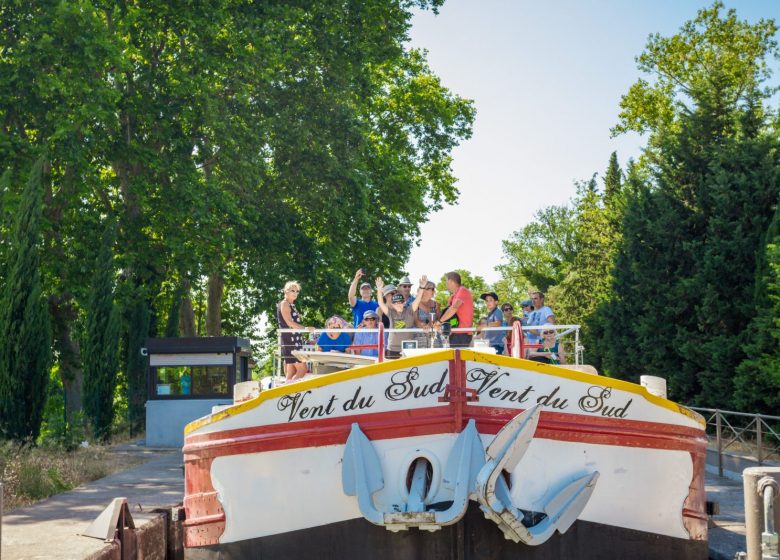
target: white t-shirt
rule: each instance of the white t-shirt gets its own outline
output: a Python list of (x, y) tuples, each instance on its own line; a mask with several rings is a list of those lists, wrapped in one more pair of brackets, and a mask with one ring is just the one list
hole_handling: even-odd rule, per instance
[[(530, 326), (540, 326), (549, 322), (549, 318), (554, 315), (554, 314), (551, 308), (547, 306), (543, 306), (542, 308), (532, 311), (529, 315), (527, 325)], [(526, 331), (526, 335), (529, 343), (537, 344), (541, 338), (540, 336), (529, 331)]]

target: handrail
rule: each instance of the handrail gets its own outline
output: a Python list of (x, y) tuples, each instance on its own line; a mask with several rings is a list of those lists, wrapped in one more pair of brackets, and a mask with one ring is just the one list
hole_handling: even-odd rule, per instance
[[(780, 435), (769, 422), (780, 422), (780, 416), (751, 413), (700, 407), (687, 407), (693, 410), (705, 414), (707, 428), (714, 428), (714, 434), (707, 434), (710, 442), (714, 439), (718, 460), (718, 474), (722, 477), (724, 472), (723, 461), (724, 451), (735, 443), (740, 443), (751, 451), (755, 450), (756, 461), (760, 466), (772, 455), (780, 453)], [(739, 426), (735, 419), (750, 419), (746, 424)], [(729, 417), (733, 417), (730, 422)]]
[[(526, 340), (525, 332), (552, 329), (558, 331), (556, 338), (561, 339), (568, 334), (575, 333), (573, 358), (575, 364), (581, 364), (583, 347), (579, 343), (579, 325), (560, 325), (556, 324), (544, 325), (522, 326), (519, 321), (510, 326), (484, 327), (480, 329), (476, 326), (451, 328), (451, 332), (456, 333), (495, 332), (520, 332), (519, 336), (513, 336), (513, 347), (518, 339), (520, 349), (510, 348), (510, 355), (517, 357), (523, 356), (528, 349), (541, 347), (541, 344), (529, 343)], [(305, 329), (277, 328), (277, 350), (282, 347), (281, 334), (290, 333), (308, 334), (310, 338), (316, 335), (328, 332), (367, 333), (378, 333), (377, 344), (379, 362), (383, 362), (385, 358), (384, 337), (385, 333), (416, 333), (431, 334), (431, 328), (414, 328), (392, 329), (386, 328), (380, 323), (377, 328), (358, 328), (352, 327), (333, 329), (323, 328)], [(283, 363), (278, 351), (274, 355), (275, 364), (273, 370), (279, 374), (283, 374)]]

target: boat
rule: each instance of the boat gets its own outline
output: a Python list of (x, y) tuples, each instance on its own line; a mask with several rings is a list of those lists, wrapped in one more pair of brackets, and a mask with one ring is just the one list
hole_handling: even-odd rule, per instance
[(476, 348), (434, 349), (278, 386), (190, 423), (185, 429), (185, 559), (314, 558), (548, 559), (559, 558), (592, 559), (629, 558), (706, 559), (708, 555), (704, 484), (705, 423), (701, 415), (632, 383), (566, 367), (524, 360), (524, 338), (517, 324), (513, 356), (495, 355)]

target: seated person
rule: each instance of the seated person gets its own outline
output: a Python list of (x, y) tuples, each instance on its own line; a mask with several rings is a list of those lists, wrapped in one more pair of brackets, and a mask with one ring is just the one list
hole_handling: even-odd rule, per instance
[(337, 329), (344, 329), (346, 322), (338, 316), (333, 316), (326, 321), (325, 328), (331, 331), (321, 333), (316, 342), (317, 350), (325, 352), (345, 352), (352, 343), (352, 340), (349, 334), (345, 332), (338, 332)]
[(366, 332), (362, 329), (377, 329), (378, 325), (378, 316), (376, 312), (371, 310), (367, 310), (363, 314), (362, 322), (358, 326), (359, 331), (355, 333), (354, 342), (354, 346), (362, 346), (373, 345), (375, 348), (367, 348), (355, 350), (355, 353), (360, 355), (378, 357), (378, 351), (377, 344), (378, 332)]
[(563, 347), (559, 343), (556, 337), (556, 332), (550, 324), (543, 325), (541, 347), (529, 350), (528, 355), (528, 359), (539, 362), (557, 365), (566, 363), (566, 357)]

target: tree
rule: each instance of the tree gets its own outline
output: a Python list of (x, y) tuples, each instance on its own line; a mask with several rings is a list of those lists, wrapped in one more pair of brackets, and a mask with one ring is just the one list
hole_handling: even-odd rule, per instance
[(497, 267), (505, 279), (515, 279), (516, 284), (526, 280), (536, 288), (545, 291), (559, 283), (565, 275), (567, 268), (574, 260), (576, 253), (576, 233), (574, 211), (569, 205), (547, 207), (536, 213), (532, 222), (513, 234), (510, 239), (502, 242), (504, 255), (508, 262)]
[(0, 429), (5, 437), (20, 440), (33, 441), (39, 434), (48, 378), (51, 350), (49, 317), (45, 299), (42, 293), (40, 263), (40, 225), (43, 208), (43, 178), (45, 159), (41, 156), (32, 168), (22, 199), (13, 232), (11, 258), (8, 264), (5, 284), (0, 301)]
[(86, 324), (82, 355), (84, 362), (84, 411), (91, 424), (94, 436), (103, 442), (109, 439), (114, 415), (113, 400), (119, 366), (118, 354), (119, 332), (119, 315), (114, 300), (115, 269), (113, 259), (114, 228), (111, 224), (106, 230), (95, 263), (92, 289), (86, 307)]
[(746, 358), (737, 367), (735, 377), (735, 404), (739, 409), (772, 414), (776, 413), (780, 404), (780, 206), (778, 204), (766, 236), (766, 246), (756, 270), (756, 290), (753, 308), (756, 314), (741, 339)]
[[(117, 219), (116, 300), (122, 319), (121, 344), (135, 430), (143, 417), (144, 380), (138, 354), (145, 338), (158, 332), (174, 332), (177, 309), (183, 335), (197, 332), (193, 307), (204, 313), (205, 332), (214, 334), (252, 323), (258, 312), (271, 309), (285, 280), (295, 278), (312, 287), (300, 301), (316, 315), (341, 302), (346, 274), (369, 261), (377, 271), (396, 276), (429, 213), (458, 197), (449, 153), (471, 130), (474, 104), (449, 92), (427, 66), (424, 53), (406, 48), (412, 8), (437, 9), (440, 0), (329, 2), (308, 6), (286, 3), (235, 4), (217, 1), (177, 10), (168, 3), (156, 0), (143, 4), (23, 2), (0, 10), (6, 57), (0, 73), (0, 159), (15, 177), (30, 165), (42, 144), (48, 148), (50, 172), (44, 195), (46, 228), (41, 270), (54, 326), (54, 341), (68, 407), (79, 406), (82, 358), (80, 344), (90, 281), (87, 263), (106, 215)], [(5, 207), (15, 209), (21, 194), (14, 188)], [(387, 253), (375, 254), (380, 243)]]
[[(622, 321), (632, 320), (637, 356), (612, 351), (611, 367), (622, 361), (639, 371), (668, 375), (674, 398), (715, 406), (728, 406), (731, 400), (733, 371), (743, 356), (739, 340), (753, 314), (750, 305), (756, 260), (778, 194), (776, 137), (770, 128), (772, 113), (764, 106), (772, 89), (764, 85), (770, 75), (766, 59), (777, 53), (774, 22), (762, 20), (753, 25), (737, 20), (734, 9), (721, 16), (722, 3), (718, 2), (702, 10), (671, 39), (653, 35), (638, 60), (640, 69), (653, 75), (654, 84), (640, 79), (621, 100), (621, 121), (615, 132), (633, 130), (650, 133), (643, 163), (649, 172), (650, 184), (640, 189), (633, 208), (627, 210), (622, 246), (616, 266), (615, 299), (611, 313)], [(614, 345), (607, 334), (605, 343)]]

